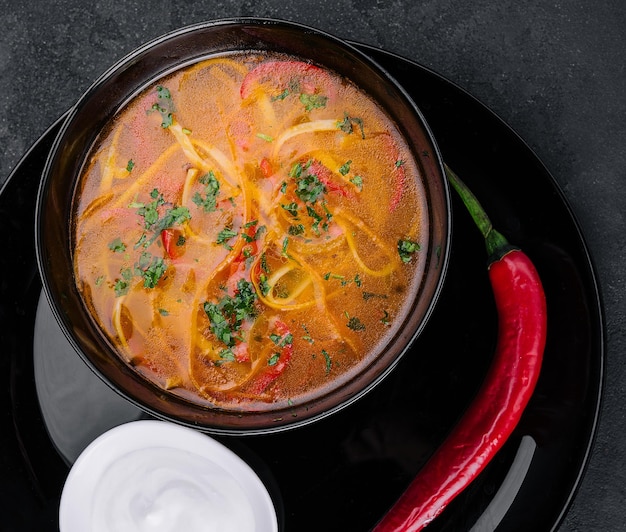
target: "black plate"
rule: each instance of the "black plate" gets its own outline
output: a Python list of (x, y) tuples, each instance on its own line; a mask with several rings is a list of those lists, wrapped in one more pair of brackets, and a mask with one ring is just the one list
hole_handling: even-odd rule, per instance
[[(428, 528), (434, 532), (467, 530), (540, 531), (557, 528), (582, 477), (598, 419), (604, 360), (603, 321), (594, 270), (578, 226), (551, 175), (518, 136), (481, 104), (448, 81), (414, 63), (379, 50), (359, 45), (404, 85), (424, 112), (447, 162), (471, 186), (503, 233), (530, 254), (545, 284), (549, 315), (549, 332), (544, 365), (535, 394), (514, 435), (480, 477)], [(497, 325), (481, 238), (456, 198), (451, 266), (441, 300), (424, 334), (388, 379), (356, 404), (314, 425), (275, 435), (218, 438), (255, 466), (275, 498), (283, 531), (369, 530), (395, 500), (462, 413), (479, 386), (493, 351)], [(3, 507), (3, 531), (55, 530), (60, 493), (71, 462), (90, 440), (113, 425), (144, 416), (123, 402), (86, 369), (64, 341), (43, 298), (35, 261), (33, 234), (35, 196), (45, 158), (59, 126), (57, 121), (21, 160), (0, 193), (0, 214), (3, 226), (3, 251), (0, 255), (0, 369), (2, 392), (0, 412), (0, 503)]]

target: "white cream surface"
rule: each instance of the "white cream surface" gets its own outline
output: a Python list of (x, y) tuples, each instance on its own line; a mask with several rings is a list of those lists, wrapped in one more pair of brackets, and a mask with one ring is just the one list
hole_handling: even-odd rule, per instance
[(98, 482), (92, 498), (91, 531), (96, 532), (175, 532), (218, 532), (246, 532), (255, 530), (255, 520), (252, 506), (241, 486), (219, 465), (201, 456), (181, 449), (155, 446), (133, 451), (120, 457), (106, 468)]

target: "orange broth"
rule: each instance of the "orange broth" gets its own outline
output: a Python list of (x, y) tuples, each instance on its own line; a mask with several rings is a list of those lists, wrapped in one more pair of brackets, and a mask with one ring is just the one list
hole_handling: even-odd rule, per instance
[(305, 401), (348, 379), (372, 361), (402, 324), (419, 284), (424, 267), (421, 256), (428, 245), (427, 212), (418, 168), (399, 130), (374, 101), (352, 83), (330, 71), (284, 55), (244, 53), (204, 60), (167, 76), (145, 89), (119, 112), (92, 149), (80, 179), (74, 203), (74, 261), (76, 281), (88, 309), (121, 357), (160, 387), (202, 404), (240, 409), (263, 410)]

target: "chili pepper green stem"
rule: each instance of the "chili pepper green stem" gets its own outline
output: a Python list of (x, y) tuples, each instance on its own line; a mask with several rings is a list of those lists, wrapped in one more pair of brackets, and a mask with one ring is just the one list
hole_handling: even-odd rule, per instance
[(465, 184), (450, 168), (447, 164), (444, 164), (444, 169), (447, 177), (451, 185), (459, 195), (485, 240), (487, 251), (490, 256), (494, 256), (509, 248), (508, 242), (504, 236), (493, 228), (492, 223), (478, 200), (471, 191)]

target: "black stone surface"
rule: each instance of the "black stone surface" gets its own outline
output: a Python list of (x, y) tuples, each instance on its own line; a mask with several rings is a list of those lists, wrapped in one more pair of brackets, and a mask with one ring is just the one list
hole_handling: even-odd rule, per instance
[[(624, 273), (626, 269), (626, 72), (623, 57), (626, 47), (626, 5), (620, 0), (605, 0), (601, 2), (537, 0), (533, 2), (444, 0), (410, 1), (345, 0), (292, 2), (282, 0), (170, 1), (135, 2), (120, 0), (25, 2), (0, 0), (0, 184), (8, 175), (23, 153), (80, 95), (111, 64), (137, 46), (172, 29), (203, 20), (240, 16), (269, 16), (305, 23), (346, 38), (391, 51), (412, 59), (444, 75), (476, 96), (512, 126), (541, 158), (564, 191), (587, 239), (599, 276), (607, 323), (607, 355), (606, 388), (602, 414), (594, 451), (576, 499), (560, 529), (566, 531), (609, 531), (626, 529), (626, 427), (624, 423), (626, 388)], [(0, 500), (0, 510), (10, 511)]]

